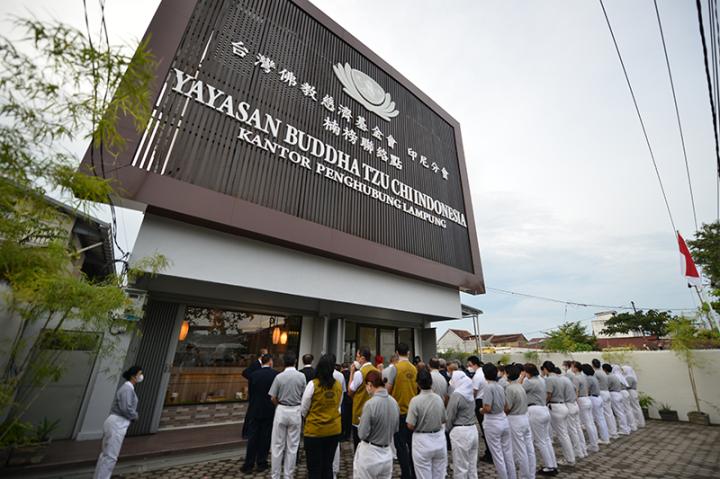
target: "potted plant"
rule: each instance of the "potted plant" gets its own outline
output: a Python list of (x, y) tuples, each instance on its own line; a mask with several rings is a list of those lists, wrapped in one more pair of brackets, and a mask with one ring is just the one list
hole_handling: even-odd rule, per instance
[(694, 350), (707, 345), (708, 341), (713, 341), (715, 338), (706, 338), (703, 331), (700, 330), (692, 319), (681, 316), (671, 320), (668, 324), (668, 330), (671, 336), (671, 348), (687, 365), (689, 380), (694, 400), (697, 410), (688, 412), (688, 420), (692, 423), (704, 425), (709, 425), (710, 423), (708, 415), (700, 410), (700, 400), (698, 394), (694, 373), (694, 367), (701, 367)]
[(646, 420), (650, 419), (649, 414), (649, 409), (656, 401), (649, 395), (640, 391), (638, 400), (643, 413), (643, 415)]
[(20, 466), (40, 463), (44, 459), (47, 449), (51, 442), (51, 434), (57, 427), (60, 421), (59, 419), (51, 422), (46, 418), (34, 429), (26, 423), (23, 427), (26, 431), (26, 435), (16, 442), (13, 446), (7, 461), (7, 466)]
[(672, 421), (676, 422), (679, 420), (677, 411), (671, 409), (670, 405), (666, 403), (662, 403), (659, 409), (659, 415), (663, 421)]

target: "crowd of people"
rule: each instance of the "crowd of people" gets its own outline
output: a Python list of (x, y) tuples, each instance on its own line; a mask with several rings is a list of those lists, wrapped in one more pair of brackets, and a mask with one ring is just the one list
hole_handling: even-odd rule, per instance
[[(446, 478), (449, 453), (452, 457), (453, 478), (477, 478), (478, 459), (494, 464), (499, 478), (533, 478), (537, 475), (558, 475), (558, 464), (572, 466), (611, 441), (645, 426), (638, 399), (637, 377), (630, 366), (603, 364), (595, 358), (590, 365), (568, 360), (558, 367), (549, 360), (539, 364), (484, 364), (477, 356), (470, 356), (465, 364), (432, 357), (426, 364), (418, 357), (410, 358), (408, 345), (399, 343), (388, 367), (382, 368), (382, 358), (373, 360), (369, 348), (358, 348), (353, 364), (337, 365), (334, 354), (324, 354), (315, 365), (313, 355), (303, 355), (303, 369), (297, 369), (294, 353), (283, 355), (283, 372), (274, 370), (272, 357), (265, 350), (247, 371), (250, 398), (246, 421), (247, 452), (243, 472), (271, 470), (273, 479), (293, 478), (301, 437), (303, 441), (309, 478), (336, 478), (340, 467), (340, 441), (351, 440), (354, 447), (353, 478), (391, 478), (394, 460), (398, 462), (402, 478)], [(563, 459), (556, 458), (553, 440), (558, 444)]]

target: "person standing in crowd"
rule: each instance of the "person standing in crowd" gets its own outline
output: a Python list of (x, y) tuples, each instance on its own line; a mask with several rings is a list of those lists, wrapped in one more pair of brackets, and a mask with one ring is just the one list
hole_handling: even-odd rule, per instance
[[(251, 362), (241, 373), (248, 383), (248, 401), (252, 400), (251, 399), (250, 385), (251, 381), (251, 375), (262, 367), (262, 358), (265, 354), (269, 354), (267, 348), (261, 348), (257, 356), (256, 360), (252, 360)], [(242, 436), (245, 439), (249, 439), (249, 430), (253, 418), (246, 415), (243, 425)]]
[(269, 395), (270, 389), (278, 373), (273, 368), (273, 360), (271, 354), (264, 354), (261, 358), (262, 366), (250, 375), (249, 388), (249, 401), (245, 419), (250, 421), (248, 429), (248, 439), (244, 464), (240, 470), (244, 473), (250, 473), (256, 465), (258, 473), (268, 469), (268, 454), (270, 449), (271, 437), (275, 407)]
[(393, 372), (388, 376), (387, 387), (400, 409), (400, 421), (399, 429), (395, 436), (394, 441), (397, 456), (401, 469), (401, 479), (411, 479), (413, 475), (411, 432), (406, 425), (406, 419), (410, 401), (417, 393), (417, 368), (408, 361), (409, 346), (404, 343), (398, 343), (396, 350), (398, 361)]
[[(345, 440), (343, 439), (342, 422), (343, 418), (342, 414), (343, 410), (343, 404), (347, 397), (347, 382), (343, 374), (339, 369), (342, 367), (339, 365), (335, 365), (332, 372), (334, 378), (341, 384), (342, 398), (340, 411), (341, 415), (341, 433), (337, 444), (332, 466), (334, 477), (337, 477), (340, 467), (340, 441)], [(336, 360), (336, 356), (332, 353), (327, 353), (333, 365)]]
[(472, 383), (475, 396), (475, 412), (481, 431), (485, 447), (485, 451), (482, 460), (488, 463), (493, 463), (493, 458), (484, 429), (484, 416), (481, 411), (483, 406), (484, 388), (486, 383), (484, 375), (481, 368), (482, 364), (479, 358), (473, 355), (467, 358), (467, 370), (471, 375)]
[(445, 405), (442, 399), (432, 391), (433, 381), (431, 374), (426, 368), (417, 372), (417, 384), (421, 391), (410, 400), (406, 420), (408, 430), (412, 431), (412, 445), (411, 449), (415, 475), (419, 479), (441, 479), (446, 476), (447, 462), (447, 449), (443, 426), (446, 422)]
[(592, 408), (592, 415), (598, 436), (598, 444), (609, 444), (609, 434), (603, 411), (603, 402), (600, 396), (600, 390), (598, 381), (595, 376), (595, 372), (593, 368), (590, 364), (581, 364), (582, 372), (588, 384), (588, 393)]
[(527, 413), (528, 409), (528, 400), (523, 386), (518, 383), (522, 371), (520, 365), (511, 364), (504, 367), (508, 384), (505, 388), (506, 404), (505, 408), (510, 428), (514, 458), (519, 470), (521, 479), (534, 479), (536, 471), (536, 460), (531, 431)]
[(537, 472), (541, 475), (557, 475), (557, 463), (551, 437), (551, 417), (547, 405), (547, 392), (545, 384), (535, 364), (527, 363), (521, 376), (521, 382), (528, 401), (528, 417), (534, 444), (540, 453), (544, 467)]
[(546, 400), (550, 412), (552, 429), (560, 444), (562, 450), (566, 465), (575, 466), (575, 454), (569, 433), (569, 412), (565, 402), (564, 387), (560, 377), (556, 372), (556, 366), (550, 361), (545, 361), (541, 368), (545, 380), (546, 388)]
[(446, 427), (452, 445), (453, 471), (453, 479), (477, 479), (477, 467), (479, 440), (476, 424), (475, 411), (475, 403), (472, 382), (463, 371), (460, 371), (457, 364), (452, 362), (447, 366), (451, 376), (450, 385), (452, 389), (447, 405), (446, 414), (447, 418)]
[(506, 366), (501, 364), (497, 365), (498, 373), (498, 384), (504, 389), (508, 386), (508, 381), (506, 377)]
[(644, 428), (646, 424), (639, 401), (639, 397), (637, 389), (637, 377), (632, 367), (628, 365), (623, 365), (622, 369), (628, 384), (628, 390), (631, 400), (631, 408), (634, 414), (637, 424), (639, 428)]
[(630, 431), (625, 413), (624, 401), (621, 393), (622, 385), (616, 374), (612, 374), (612, 366), (606, 363), (601, 366), (607, 376), (608, 382), (608, 387), (611, 398), (611, 406), (617, 422), (620, 435), (629, 435)]
[(448, 384), (447, 382), (440, 372), (440, 362), (438, 358), (431, 358), (428, 363), (432, 380), (432, 391), (436, 394), (443, 400), (443, 404), (447, 404), (448, 398)]
[(138, 399), (135, 390), (135, 386), (144, 380), (144, 376), (141, 366), (136, 365), (123, 372), (122, 376), (125, 381), (117, 391), (112, 403), (109, 415), (103, 425), (102, 450), (99, 456), (94, 474), (92, 479), (110, 479), (115, 466), (128, 428), (132, 422), (138, 419), (137, 407)]
[(621, 394), (628, 426), (631, 432), (637, 431), (637, 424), (632, 409), (628, 387), (629, 387), (625, 377), (619, 365), (612, 365), (612, 373), (617, 377), (621, 384)]
[(568, 409), (568, 429), (571, 441), (575, 449), (575, 459), (587, 457), (587, 452), (586, 445), (580, 421), (579, 411), (579, 407), (577, 403), (577, 388), (573, 382), (574, 377), (570, 371), (568, 374), (562, 375), (560, 369), (556, 368), (556, 372), (560, 377), (563, 388), (563, 394), (565, 399), (565, 403)]
[(611, 440), (618, 438), (617, 424), (612, 411), (611, 400), (608, 384), (608, 376), (602, 368), (599, 359), (593, 359), (592, 364), (595, 374), (596, 379), (598, 380), (600, 392), (600, 396), (603, 402), (603, 413)]
[(395, 352), (390, 358), (389, 363), (387, 367), (383, 369), (382, 374), (383, 381), (387, 384), (388, 377), (392, 376), (393, 378), (395, 375), (394, 369), (398, 360), (398, 356)]
[(276, 407), (272, 430), (271, 445), (271, 467), (273, 479), (280, 479), (281, 475), (286, 479), (291, 479), (294, 473), (301, 432), (301, 400), (306, 384), (305, 376), (296, 369), (296, 357), (294, 353), (288, 352), (283, 355), (284, 370), (275, 377), (268, 393)]
[(367, 373), (378, 370), (371, 364), (371, 352), (367, 347), (361, 347), (356, 353), (356, 361), (359, 365), (357, 371), (354, 363), (351, 369), (351, 374), (352, 380), (348, 388), (348, 393), (352, 400), (352, 415), (353, 437), (354, 447), (356, 451), (360, 440), (358, 434), (358, 428), (360, 421), (360, 416), (363, 410), (363, 405), (371, 398), (365, 386)]
[(342, 383), (334, 377), (334, 357), (325, 353), (319, 360), (315, 376), (307, 385), (304, 391), (301, 402), (301, 414), (305, 418), (304, 435), (304, 445), (307, 461), (308, 476), (313, 478), (326, 479), (332, 479), (334, 475), (333, 463), (341, 432), (341, 424), (340, 411), (342, 396)]
[(300, 371), (305, 377), (308, 384), (314, 379), (315, 375), (315, 371), (312, 365), (315, 357), (311, 354), (306, 354), (302, 356), (303, 367)]
[(376, 370), (367, 371), (364, 379), (363, 388), (370, 398), (364, 404), (358, 427), (358, 436), (361, 441), (356, 448), (353, 465), (353, 478), (358, 479), (388, 479), (392, 478), (393, 457), (389, 447), (399, 427), (400, 412), (397, 402), (387, 392), (380, 372)]
[[(573, 360), (571, 367), (572, 374), (578, 380), (577, 387), (577, 403), (579, 410), (580, 421), (588, 435), (587, 448), (590, 452), (597, 452), (599, 451), (597, 430), (593, 420), (593, 407), (589, 395), (589, 385), (585, 375), (582, 372), (582, 364)], [(582, 434), (582, 428), (579, 433)]]
[(487, 362), (478, 373), (483, 374), (486, 381), (484, 388), (482, 413), (485, 417), (485, 429), (486, 439), (491, 451), (498, 478), (503, 479), (516, 479), (516, 474), (510, 429), (507, 417), (504, 411), (506, 402), (504, 389), (497, 383), (498, 375), (496, 365)]
[(342, 441), (346, 441), (351, 439), (352, 427), (352, 399), (348, 394), (347, 387), (350, 383), (350, 363), (344, 362), (341, 367), (341, 373), (344, 379), (344, 383), (346, 386), (343, 397), (341, 416), (342, 426)]
[(447, 361), (443, 358), (439, 358), (439, 370), (440, 374), (444, 377), (447, 382), (449, 383), (451, 376), (449, 373), (447, 369)]

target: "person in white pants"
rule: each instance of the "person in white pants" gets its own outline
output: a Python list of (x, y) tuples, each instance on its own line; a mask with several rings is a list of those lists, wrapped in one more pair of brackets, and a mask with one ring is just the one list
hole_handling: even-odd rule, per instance
[(602, 367), (607, 375), (609, 392), (610, 392), (612, 410), (616, 418), (620, 435), (630, 435), (630, 430), (626, 416), (625, 405), (623, 397), (621, 393), (622, 385), (616, 374), (612, 374), (612, 368), (610, 364), (605, 363)]
[(528, 414), (528, 400), (524, 389), (518, 381), (521, 373), (521, 366), (516, 364), (505, 365), (506, 378), (508, 383), (505, 389), (506, 402), (505, 411), (507, 415), (510, 428), (514, 458), (519, 470), (519, 479), (534, 479), (536, 471), (536, 460)]
[(443, 399), (432, 391), (432, 375), (426, 368), (418, 371), (416, 381), (420, 389), (420, 393), (412, 398), (409, 403), (406, 421), (408, 429), (413, 432), (412, 437), (412, 456), (416, 479), (445, 479), (447, 466), (447, 447), (444, 426), (446, 419), (445, 408)]
[(645, 427), (645, 419), (639, 401), (639, 397), (637, 387), (637, 377), (632, 367), (628, 365), (621, 366), (628, 385), (628, 390), (631, 400), (631, 407), (636, 419), (637, 425), (640, 429)]
[(533, 441), (535, 446), (539, 452), (545, 466), (536, 473), (542, 475), (557, 475), (557, 462), (551, 438), (551, 420), (550, 413), (546, 405), (547, 393), (544, 379), (540, 375), (536, 365), (531, 363), (526, 363), (521, 378), (521, 382), (526, 394), (528, 402), (528, 415)]
[(462, 479), (477, 479), (478, 475), (477, 467), (478, 459), (479, 440), (475, 412), (475, 403), (472, 382), (465, 373), (458, 369), (457, 363), (448, 363), (448, 371), (451, 375), (450, 385), (452, 389), (446, 409), (447, 420), (446, 425), (452, 447), (453, 478)]
[(288, 351), (283, 357), (284, 371), (276, 376), (268, 393), (276, 407), (271, 435), (271, 479), (278, 479), (282, 476), (286, 479), (293, 479), (301, 433), (302, 420), (301, 411), (301, 401), (306, 385), (306, 376), (295, 368), (296, 358), (294, 353)]
[(575, 466), (575, 454), (568, 430), (569, 412), (565, 403), (564, 388), (560, 376), (555, 372), (557, 369), (552, 361), (545, 361), (542, 366), (541, 370), (544, 377), (547, 391), (546, 396), (546, 400), (550, 412), (552, 429), (560, 444), (566, 465)]
[(588, 452), (599, 452), (598, 439), (598, 434), (593, 419), (593, 407), (589, 395), (589, 385), (586, 377), (581, 370), (582, 366), (580, 362), (574, 361), (572, 365), (572, 370), (575, 377), (578, 378), (578, 392), (577, 403), (580, 410), (580, 420), (588, 436), (586, 444)]
[(499, 479), (516, 479), (516, 474), (509, 422), (504, 411), (506, 401), (504, 389), (497, 383), (498, 375), (496, 366), (491, 363), (485, 363), (482, 368), (482, 373), (486, 381), (483, 394), (483, 405), (481, 411), (484, 416), (484, 429), (488, 445), (490, 449), (497, 474)]
[(599, 383), (595, 376), (595, 372), (593, 368), (590, 364), (582, 364), (582, 370), (588, 384), (588, 392), (592, 407), (592, 416), (594, 420), (599, 438), (598, 440), (598, 444), (609, 444), (609, 434), (603, 411), (603, 401), (600, 395)]
[(138, 418), (137, 408), (138, 400), (134, 387), (144, 379), (142, 368), (138, 366), (133, 366), (122, 374), (125, 381), (117, 391), (112, 403), (110, 413), (103, 425), (102, 449), (97, 462), (93, 477), (95, 479), (110, 479), (115, 466), (128, 428), (132, 422)]
[(388, 479), (392, 478), (393, 458), (389, 445), (393, 442), (394, 435), (399, 429), (400, 411), (396, 400), (388, 394), (380, 372), (376, 370), (368, 371), (365, 380), (365, 385), (360, 384), (371, 398), (364, 403), (358, 426), (358, 436), (359, 442), (355, 454), (353, 464), (353, 479)]
[[(565, 399), (565, 403), (568, 409), (568, 431), (575, 450), (575, 458), (587, 458), (587, 453), (586, 444), (580, 421), (579, 408), (577, 401), (577, 389), (573, 382), (574, 377), (571, 372), (569, 374), (560, 376), (563, 386), (563, 392)], [(555, 371), (561, 375), (559, 368)]]
[(610, 439), (617, 439), (618, 437), (617, 424), (611, 406), (611, 398), (608, 387), (608, 376), (602, 368), (599, 359), (592, 359), (592, 365), (595, 372), (595, 376), (598, 381), (600, 390), (600, 396), (603, 402), (603, 413), (608, 430)]
[(621, 393), (624, 405), (627, 423), (631, 432), (634, 432), (638, 430), (636, 419), (632, 409), (630, 395), (628, 391), (628, 384), (621, 368), (619, 365), (612, 365), (612, 373), (617, 377), (621, 384)]

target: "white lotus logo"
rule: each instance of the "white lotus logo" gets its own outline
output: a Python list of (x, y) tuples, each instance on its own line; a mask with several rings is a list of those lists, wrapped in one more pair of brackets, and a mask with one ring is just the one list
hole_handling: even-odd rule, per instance
[(397, 116), (400, 112), (395, 108), (395, 104), (391, 99), (390, 94), (385, 92), (383, 88), (366, 74), (356, 69), (352, 69), (347, 62), (344, 66), (339, 63), (333, 66), (333, 70), (340, 81), (344, 86), (343, 90), (350, 96), (356, 100), (369, 110), (387, 121)]

